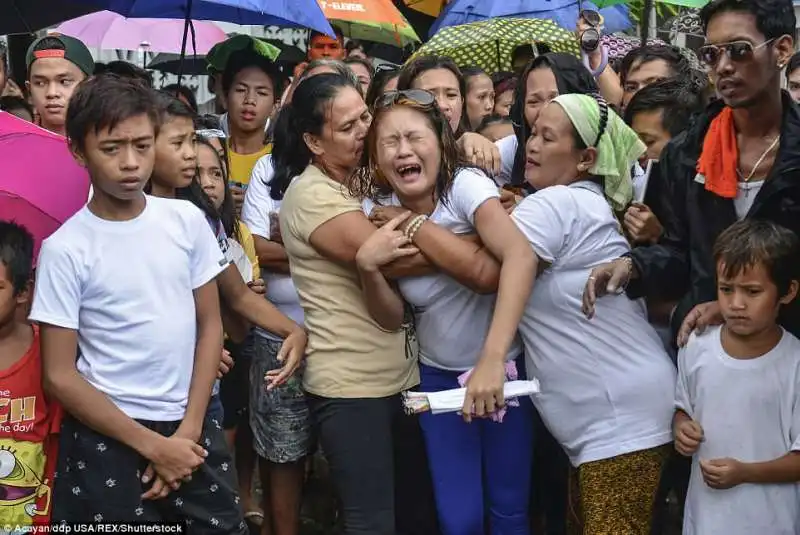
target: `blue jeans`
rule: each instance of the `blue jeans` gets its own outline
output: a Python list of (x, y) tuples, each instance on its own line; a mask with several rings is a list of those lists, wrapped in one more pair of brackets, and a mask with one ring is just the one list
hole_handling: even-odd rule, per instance
[[(465, 423), (460, 414), (423, 414), (420, 420), (427, 448), (438, 514), (443, 535), (485, 535), (485, 512), (488, 507), (490, 535), (530, 535), (529, 506), (531, 483), (533, 444), (533, 408), (530, 398), (520, 398), (520, 407), (509, 407), (502, 424), (486, 419), (474, 419), (472, 423)], [(438, 391), (459, 387), (457, 379), (462, 372), (454, 372), (421, 365), (421, 391)], [(520, 375), (524, 375), (524, 362), (521, 357), (517, 362)]]

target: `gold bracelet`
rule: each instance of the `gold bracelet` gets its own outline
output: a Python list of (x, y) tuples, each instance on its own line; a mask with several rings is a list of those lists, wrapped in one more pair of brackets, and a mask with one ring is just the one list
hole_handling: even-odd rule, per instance
[(624, 283), (622, 286), (622, 291), (626, 290), (629, 283), (632, 277), (633, 273), (634, 266), (632, 258), (628, 256), (624, 256), (619, 258), (620, 261), (625, 264), (627, 273)]

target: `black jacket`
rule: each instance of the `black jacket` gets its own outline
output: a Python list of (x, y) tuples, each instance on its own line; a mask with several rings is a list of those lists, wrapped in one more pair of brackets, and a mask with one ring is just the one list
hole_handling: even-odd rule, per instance
[[(636, 247), (630, 255), (641, 278), (631, 282), (627, 293), (632, 297), (674, 298), (682, 295), (672, 319), (673, 334), (677, 331), (689, 311), (697, 304), (716, 300), (715, 266), (713, 259), (713, 245), (719, 234), (737, 220), (733, 200), (720, 197), (706, 190), (704, 185), (695, 181), (696, 167), (705, 134), (712, 120), (722, 109), (722, 103), (714, 103), (684, 132), (675, 138), (665, 149), (660, 162), (661, 193), (664, 197), (658, 212), (665, 232), (658, 245)], [(783, 93), (784, 114), (781, 129), (781, 141), (774, 166), (745, 217), (767, 219), (788, 228), (800, 236), (800, 109), (791, 100), (788, 94)], [(779, 321), (789, 331), (800, 338), (800, 302), (796, 300), (783, 309)]]

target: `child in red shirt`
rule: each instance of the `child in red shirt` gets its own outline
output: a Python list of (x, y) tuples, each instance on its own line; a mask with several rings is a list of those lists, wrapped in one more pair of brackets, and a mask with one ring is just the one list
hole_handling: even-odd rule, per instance
[(58, 435), (61, 418), (61, 410), (54, 400), (46, 399), (42, 383), (42, 366), (39, 348), (38, 328), (29, 324), (26, 318), (31, 296), (33, 238), (24, 228), (12, 223), (0, 221), (0, 526), (11, 526), (11, 532), (22, 532), (27, 526), (48, 524), (50, 519), (51, 492), (57, 455)]

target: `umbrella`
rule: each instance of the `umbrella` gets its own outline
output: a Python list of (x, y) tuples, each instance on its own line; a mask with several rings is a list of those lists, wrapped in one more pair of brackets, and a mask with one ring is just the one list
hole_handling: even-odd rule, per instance
[[(632, 50), (641, 46), (641, 38), (629, 36), (622, 34), (613, 34), (611, 35), (603, 35), (601, 39), (603, 45), (608, 48), (608, 57), (611, 58), (623, 57)], [(651, 45), (667, 46), (667, 43), (659, 39), (649, 39), (646, 44)]]
[(53, 4), (80, 2), (97, 4), (98, 8), (113, 11), (129, 18), (149, 18), (186, 19), (221, 21), (244, 25), (270, 25), (308, 28), (334, 36), (333, 30), (315, 0), (57, 0), (28, 0), (29, 3), (38, 4), (41, 9), (52, 9)]
[(502, 18), (495, 18), (488, 20), (444, 28), (435, 35), (412, 56), (433, 55), (450, 56), (458, 65), (472, 65), (480, 67), (489, 73), (512, 70), (511, 55), (514, 49), (519, 46), (539, 42), (546, 43), (553, 51), (579, 54), (579, 49), (574, 34), (558, 26), (550, 20)]
[(3, 164), (0, 174), (0, 219), (15, 221), (26, 227), (35, 239), (35, 255), (37, 255), (43, 240), (54, 232), (64, 222), (86, 204), (89, 190), (89, 176), (85, 169), (76, 163), (69, 150), (65, 139), (7, 113), (0, 112), (0, 160)]
[[(506, 17), (550, 19), (563, 28), (574, 30), (578, 19), (579, 9), (597, 9), (596, 5), (588, 1), (566, 0), (452, 0), (445, 8), (430, 30), (430, 37), (443, 28), (496, 17)], [(632, 26), (626, 5), (616, 5), (598, 11), (604, 16), (604, 28), (610, 33), (626, 30)]]
[[(657, 0), (661, 3), (692, 8), (700, 8), (706, 5), (711, 0)], [(626, 4), (629, 0), (596, 0), (594, 3), (600, 8), (622, 4)]]
[(29, 0), (1, 0), (0, 5), (0, 35), (20, 33), (32, 33), (40, 29), (58, 24), (63, 21), (97, 11), (103, 8), (87, 1), (66, 2), (62, 1), (55, 2), (42, 0), (35, 1)]
[[(260, 39), (282, 50), (275, 61), (277, 64), (295, 65), (306, 61), (306, 55), (298, 48), (292, 45), (288, 45), (277, 39)], [(180, 54), (160, 53), (155, 56), (146, 67), (147, 69), (156, 70), (167, 73), (178, 74), (180, 67)], [(191, 76), (208, 74), (208, 64), (205, 55), (187, 55), (184, 59), (183, 73)]]
[[(107, 49), (136, 50), (144, 47), (151, 52), (181, 52), (185, 21), (176, 19), (126, 18), (119, 14), (111, 11), (100, 11), (65, 22), (56, 28), (56, 32), (78, 38), (88, 46)], [(194, 32), (193, 50), (200, 54), (205, 54), (213, 45), (226, 39), (227, 35), (219, 26), (210, 22), (193, 22)]]
[(417, 11), (433, 17), (437, 17), (448, 2), (448, 0), (403, 0), (403, 3), (407, 6)]
[(353, 39), (389, 44), (401, 47), (420, 40), (412, 27), (390, 0), (354, 0), (348, 3), (317, 0), (326, 17), (342, 30), (344, 35)]

